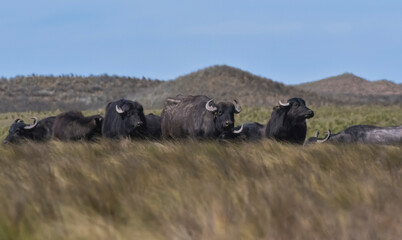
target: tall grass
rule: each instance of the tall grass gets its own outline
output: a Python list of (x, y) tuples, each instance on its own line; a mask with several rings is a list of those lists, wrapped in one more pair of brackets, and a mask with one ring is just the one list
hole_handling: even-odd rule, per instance
[[(278, 143), (267, 140), (251, 143), (176, 141), (151, 142), (122, 140), (112, 141), (102, 139), (99, 143), (65, 143), (54, 141), (45, 144), (28, 142), (13, 146), (0, 146), (0, 239), (399, 239), (402, 234), (402, 146), (348, 145), (338, 145), (324, 144), (305, 147)], [(310, 128), (331, 129), (338, 131), (349, 124), (370, 123), (381, 125), (399, 125), (402, 113), (400, 107), (376, 108), (324, 108), (315, 109), (317, 116), (307, 122)], [(269, 117), (270, 109), (246, 109), (235, 119), (238, 123), (257, 120), (264, 123)], [(23, 117), (29, 118), (30, 113), (22, 113)], [(10, 114), (9, 120), (19, 116)], [(7, 122), (3, 113), (0, 119)]]

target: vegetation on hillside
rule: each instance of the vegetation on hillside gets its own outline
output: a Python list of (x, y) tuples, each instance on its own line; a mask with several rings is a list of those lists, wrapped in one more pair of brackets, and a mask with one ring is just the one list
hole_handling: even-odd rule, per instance
[(359, 103), (364, 104), (370, 103), (391, 105), (394, 104), (402, 103), (402, 84), (396, 84), (393, 82), (385, 80), (373, 81), (369, 81), (349, 73), (345, 73), (340, 75), (323, 79), (321, 80), (295, 85), (296, 88), (309, 92), (333, 98), (337, 98), (341, 101), (345, 103), (349, 102), (353, 104)]
[(102, 108), (110, 101), (126, 98), (140, 102), (145, 108), (158, 109), (162, 108), (165, 99), (178, 94), (205, 95), (212, 97), (217, 101), (231, 101), (236, 98), (243, 106), (258, 107), (267, 107), (275, 105), (280, 100), (284, 101), (293, 97), (302, 97), (311, 105), (337, 105), (376, 104), (389, 105), (402, 103), (402, 86), (385, 81), (380, 81), (372, 83), (349, 74), (339, 76), (315, 82), (294, 86), (289, 86), (263, 77), (257, 76), (237, 68), (222, 65), (205, 68), (169, 81), (164, 81), (104, 75), (83, 77), (74, 75), (54, 76), (42, 76), (38, 75), (26, 76), (18, 76), (10, 79), (0, 78), (0, 112), (42, 111), (59, 110), (65, 111), (73, 109), (80, 110), (90, 110)]
[(53, 110), (67, 110), (76, 109), (81, 110), (103, 108), (110, 101), (128, 97), (131, 95), (148, 88), (151, 88), (161, 83), (161, 81), (155, 80), (103, 75), (83, 77), (74, 75), (52, 76), (30, 75), (32, 76), (18, 76), (10, 79), (0, 78), (0, 112), (48, 111)]
[(265, 107), (272, 106), (278, 103), (279, 100), (285, 101), (293, 97), (300, 97), (305, 99), (308, 103), (317, 105), (334, 104), (339, 101), (307, 92), (266, 78), (254, 75), (240, 69), (224, 65), (222, 66), (214, 66), (207, 68), (179, 77), (172, 81), (164, 82), (156, 87), (139, 93), (136, 97), (142, 103), (153, 108), (160, 108), (167, 97), (175, 96), (180, 93), (186, 95), (206, 95), (218, 101), (232, 101), (236, 98), (243, 106)]

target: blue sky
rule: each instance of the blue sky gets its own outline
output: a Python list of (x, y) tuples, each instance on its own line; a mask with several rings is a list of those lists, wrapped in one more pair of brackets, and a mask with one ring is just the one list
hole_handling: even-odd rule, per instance
[(158, 1), (154, 0), (140, 1), (118, 0), (114, 1), (92, 0), (42, 0), (30, 1), (3, 1), (0, 11), (0, 76), (11, 77), (16, 75), (43, 74), (72, 74), (86, 75), (103, 73), (137, 77), (145, 77), (167, 80), (216, 64), (226, 64), (278, 81), (290, 84), (316, 80), (326, 77), (350, 72), (370, 80), (386, 79), (402, 84), (402, 1), (340, 0), (336, 1), (300, 0), (265, 1), (255, 0), (244, 1), (230, 0)]

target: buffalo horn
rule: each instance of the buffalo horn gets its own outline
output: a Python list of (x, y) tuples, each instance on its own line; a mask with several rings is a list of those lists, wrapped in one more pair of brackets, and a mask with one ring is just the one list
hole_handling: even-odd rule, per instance
[(18, 118), (13, 122), (15, 123), (17, 123), (22, 120)]
[(120, 114), (124, 113), (124, 109), (123, 111), (117, 104), (115, 108), (116, 110), (116, 112)]
[(315, 137), (317, 138), (319, 135), (320, 131), (318, 130), (317, 130), (314, 136)]
[(180, 100), (172, 98), (167, 98), (166, 101), (176, 104), (181, 102), (183, 100)]
[(38, 118), (34, 117), (31, 119), (34, 119), (34, 122), (30, 125), (24, 127), (24, 129), (32, 129), (36, 126), (38, 122)]
[(327, 130), (327, 134), (324, 139), (320, 140), (317, 140), (317, 143), (323, 143), (327, 141), (330, 137), (331, 133), (330, 130)]
[(285, 103), (287, 104), (282, 103), (279, 99), (279, 102), (280, 106), (289, 106), (291, 104), (289, 103)]
[(212, 99), (208, 101), (205, 106), (206, 109), (211, 112), (215, 112), (217, 109), (217, 107), (210, 106), (210, 102), (213, 102), (213, 99)]
[(242, 109), (241, 106), (235, 98), (234, 100), (233, 100), (235, 104), (233, 105), (235, 105), (235, 109), (236, 113), (240, 113)]
[(243, 130), (243, 124), (242, 124), (239, 130), (233, 130), (233, 133), (236, 134), (240, 134)]

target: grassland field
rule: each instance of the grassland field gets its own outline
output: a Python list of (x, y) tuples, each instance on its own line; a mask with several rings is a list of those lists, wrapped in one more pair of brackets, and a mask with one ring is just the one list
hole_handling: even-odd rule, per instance
[[(126, 139), (118, 141), (102, 139), (97, 143), (51, 141), (47, 143), (26, 142), (13, 146), (0, 146), (0, 239), (271, 239), (402, 239), (402, 145), (321, 144), (306, 146), (298, 146), (265, 140), (258, 142), (174, 141), (131, 141)], [(336, 132), (354, 124), (372, 124), (380, 126), (402, 125), (402, 106), (378, 106), (340, 107), (311, 107), (315, 112), (314, 118), (307, 120), (309, 137), (318, 129), (324, 134), (326, 129)], [(18, 117), (29, 123), (34, 115), (40, 119), (60, 112), (50, 112), (0, 113), (0, 140), (4, 139), (11, 123)], [(255, 121), (266, 124), (273, 108), (245, 108), (236, 117), (236, 125), (246, 122)], [(88, 114), (103, 113), (99, 110), (84, 112)], [(156, 110), (150, 111), (160, 115), (160, 110)]]

